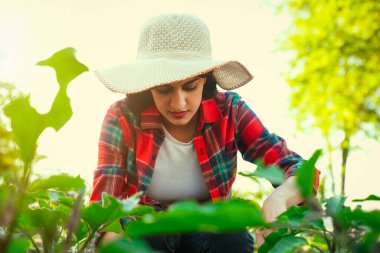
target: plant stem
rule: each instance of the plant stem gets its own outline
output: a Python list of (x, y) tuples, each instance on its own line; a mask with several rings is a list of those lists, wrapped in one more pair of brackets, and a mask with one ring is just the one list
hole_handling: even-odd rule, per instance
[[(329, 232), (328, 231), (324, 231), (324, 233), (319, 233), (321, 232), (311, 229), (301, 229), (297, 227), (292, 228), (298, 230), (301, 232), (309, 233), (311, 234), (315, 234), (319, 236), (324, 239), (330, 251), (331, 247), (331, 242), (330, 240), (325, 233), (325, 232)], [(331, 250), (330, 252), (332, 252)]]
[(6, 236), (1, 239), (0, 240), (0, 248), (6, 251), (12, 238), (13, 233), (13, 229), (16, 225), (17, 221), (17, 218), (21, 208), (22, 208), (23, 201), (25, 197), (27, 188), (29, 183), (29, 175), (31, 175), (26, 172), (30, 171), (30, 164), (26, 165), (24, 165), (24, 176), (22, 182), (18, 182), (16, 189), (16, 194), (13, 202), (9, 202), (9, 205), (7, 209), (7, 212), (12, 214), (4, 221), (4, 227), (7, 228), (6, 231)]
[(92, 239), (94, 236), (97, 230), (91, 230), (91, 231), (89, 235), (81, 246), (79, 250), (78, 249), (78, 253), (80, 253), (84, 251), (88, 244)]
[(64, 243), (63, 250), (62, 252), (66, 252), (70, 245), (70, 241), (73, 233), (75, 232), (78, 222), (80, 218), (80, 211), (81, 205), (85, 191), (85, 189), (81, 189), (79, 194), (74, 205), (71, 215), (69, 219), (69, 223), (67, 224), (68, 232)]
[(345, 194), (345, 183), (346, 173), (347, 161), (350, 149), (350, 135), (346, 130), (345, 132), (345, 137), (341, 144), (342, 156), (341, 181), (342, 181), (341, 186), (341, 195), (344, 196)]
[(322, 249), (315, 245), (311, 244), (310, 246), (313, 248), (314, 248), (319, 251), (319, 252), (324, 253), (324, 251)]
[(36, 243), (32, 237), (29, 233), (24, 232), (25, 236), (26, 234), (27, 236), (31, 242), (35, 249), (36, 253), (40, 253), (40, 251)]
[(330, 175), (332, 183), (331, 188), (333, 195), (335, 195), (335, 182), (333, 170), (332, 160), (332, 156), (333, 148), (329, 137), (327, 137), (328, 155), (328, 168)]

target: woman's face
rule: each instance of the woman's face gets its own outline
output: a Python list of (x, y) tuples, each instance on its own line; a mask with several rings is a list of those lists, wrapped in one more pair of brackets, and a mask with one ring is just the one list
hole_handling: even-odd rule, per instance
[(203, 87), (206, 81), (206, 77), (193, 77), (188, 79), (156, 87), (151, 90), (154, 102), (157, 108), (163, 117), (163, 122), (166, 128), (184, 128), (194, 126), (190, 123), (196, 123), (197, 119), (196, 117), (202, 98)]

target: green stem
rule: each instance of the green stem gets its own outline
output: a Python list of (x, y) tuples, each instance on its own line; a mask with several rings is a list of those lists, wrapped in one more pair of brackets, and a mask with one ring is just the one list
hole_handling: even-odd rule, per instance
[(75, 203), (70, 216), (69, 221), (67, 225), (68, 233), (65, 240), (63, 248), (63, 252), (64, 252), (69, 248), (72, 235), (75, 231), (77, 227), (79, 219), (80, 219), (80, 210), (82, 201), (84, 196), (85, 190), (86, 189), (81, 189)]
[(24, 165), (24, 177), (22, 181), (23, 182), (18, 182), (18, 185), (16, 184), (18, 192), (16, 190), (16, 194), (13, 202), (10, 201), (7, 210), (7, 212), (12, 214), (4, 222), (4, 227), (7, 227), (6, 234), (6, 236), (1, 239), (0, 240), (0, 248), (6, 251), (12, 238), (13, 232), (14, 227), (15, 227), (17, 222), (17, 218), (21, 208), (23, 206), (22, 204), (26, 194), (26, 190), (28, 186), (29, 180), (29, 175), (28, 171), (30, 171), (30, 164), (26, 165)]
[(78, 249), (78, 253), (80, 253), (84, 251), (88, 244), (93, 238), (97, 230), (91, 230), (90, 235), (89, 235), (81, 246), (79, 250)]
[(325, 233), (326, 232), (330, 233), (328, 232), (330, 231), (325, 231), (324, 229), (324, 233), (319, 233), (321, 232), (311, 229), (300, 229), (296, 227), (293, 228), (296, 229), (300, 231), (301, 232), (309, 233), (311, 234), (315, 234), (319, 236), (324, 239), (329, 249), (331, 248), (331, 244), (330, 240)]
[(325, 252), (320, 248), (317, 246), (313, 244), (309, 245), (313, 248), (314, 248), (320, 252), (323, 253)]
[(28, 237), (35, 249), (36, 253), (40, 253), (40, 251), (36, 243), (32, 237), (29, 233), (24, 232), (24, 234)]
[(331, 189), (334, 196), (335, 194), (335, 182), (333, 170), (332, 160), (332, 156), (333, 148), (329, 137), (327, 137), (328, 155), (328, 168), (331, 179), (332, 185), (331, 184), (332, 189)]

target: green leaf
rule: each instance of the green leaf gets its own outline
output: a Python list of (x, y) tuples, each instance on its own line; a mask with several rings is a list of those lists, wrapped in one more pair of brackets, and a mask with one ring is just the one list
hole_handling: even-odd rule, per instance
[(289, 235), (286, 229), (280, 229), (277, 231), (275, 231), (269, 234), (265, 239), (264, 243), (259, 247), (258, 252), (259, 253), (265, 253), (267, 252), (274, 247), (279, 240), (285, 236)]
[(22, 237), (20, 238), (13, 238), (10, 242), (6, 251), (6, 253), (20, 253), (27, 252), (27, 251), (29, 247), (29, 242), (28, 238)]
[(77, 243), (81, 241), (81, 240), (85, 238), (89, 235), (89, 231), (87, 226), (86, 226), (84, 221), (80, 219), (78, 222), (77, 228), (75, 232), (76, 241)]
[(364, 199), (355, 199), (351, 201), (356, 202), (371, 201), (379, 201), (380, 199), (380, 197), (379, 197), (375, 195), (371, 194), (371, 195)]
[(304, 245), (306, 245), (308, 244), (305, 238), (292, 236), (286, 236), (282, 238), (274, 245), (274, 247), (267, 252), (269, 253), (291, 253), (295, 252), (296, 249)]
[(378, 252), (379, 246), (379, 234), (378, 232), (374, 232), (372, 233), (368, 233), (364, 235), (358, 247), (356, 252)]
[(30, 104), (30, 96), (22, 96), (12, 101), (7, 105), (3, 109), (6, 116), (10, 118), (11, 122), (11, 126), (15, 137), (15, 141), (19, 147), (24, 164), (29, 165), (34, 158), (37, 145), (37, 141), (41, 133), (48, 127), (52, 127), (57, 131), (71, 118), (72, 112), (70, 101), (66, 93), (67, 86), (70, 81), (83, 72), (89, 70), (86, 66), (78, 62), (74, 55), (75, 51), (73, 48), (66, 48), (56, 53), (49, 59), (39, 62), (38, 65), (43, 66), (49, 66), (55, 69), (59, 86), (59, 90), (50, 110), (47, 114), (40, 114)]
[(28, 219), (31, 223), (30, 223), (41, 235), (43, 241), (53, 241), (58, 231), (58, 226), (62, 226), (68, 218), (70, 213), (70, 209), (64, 209), (66, 210), (51, 208), (44, 207), (27, 211)]
[(35, 227), (33, 222), (29, 210), (21, 212), (20, 213), (17, 217), (17, 227), (21, 229), (20, 230), (26, 231), (30, 234), (32, 235), (35, 234), (38, 228), (39, 227)]
[(285, 174), (283, 170), (276, 166), (262, 167), (258, 166), (254, 173), (240, 173), (241, 175), (249, 177), (257, 177), (264, 178), (271, 182), (274, 185), (280, 185), (285, 179)]
[(19, 147), (22, 158), (25, 164), (29, 164), (34, 157), (37, 145), (37, 140), (39, 136), (42, 132), (45, 127), (45, 123), (41, 114), (38, 113), (34, 108), (30, 106), (30, 96), (24, 96), (16, 99), (12, 101), (3, 108), (5, 115), (10, 118), (11, 122), (11, 126), (14, 134), (15, 141)]
[(141, 220), (134, 221), (128, 224), (127, 235), (134, 238), (148, 235), (172, 233), (191, 232), (217, 232), (242, 230), (249, 226), (263, 226), (265, 222), (258, 206), (236, 199), (227, 201), (221, 201), (214, 203), (199, 204), (193, 201), (183, 201), (173, 204), (168, 211), (163, 211), (151, 214), (144, 215)]
[(49, 189), (54, 189), (64, 191), (74, 190), (78, 191), (84, 188), (85, 187), (85, 183), (83, 179), (79, 177), (80, 176), (75, 177), (65, 174), (62, 174), (58, 175), (54, 175), (47, 178), (39, 179), (36, 180), (32, 182), (29, 186), (29, 190), (30, 192), (41, 191), (45, 191)]
[(41, 61), (36, 64), (42, 66), (49, 66), (55, 70), (58, 83), (65, 88), (69, 82), (76, 78), (80, 74), (88, 70), (87, 66), (86, 66), (78, 61), (75, 56), (75, 48), (69, 47), (59, 51), (55, 53), (50, 58)]
[(312, 228), (326, 230), (322, 218), (318, 213), (314, 212), (306, 207), (300, 206), (292, 206), (282, 214), (278, 216), (276, 221), (272, 223), (271, 227), (293, 227), (291, 228), (298, 227), (303, 228), (310, 227)]
[[(58, 191), (54, 190), (48, 190), (48, 196), (51, 203), (55, 203), (64, 205), (68, 207), (72, 208), (76, 200), (75, 196), (71, 195), (73, 194), (68, 194), (65, 192)], [(80, 192), (80, 187), (79, 190)], [(83, 187), (82, 189), (84, 189)]]
[(120, 223), (118, 219), (116, 219), (107, 226), (100, 230), (100, 232), (108, 232), (121, 233), (123, 231)]
[(346, 199), (346, 197), (342, 196), (335, 196), (325, 200), (326, 206), (326, 213), (330, 216), (334, 217), (340, 213), (343, 209), (344, 207), (344, 203)]
[(138, 206), (132, 209), (129, 213), (130, 216), (142, 216), (146, 214), (154, 213), (155, 211), (154, 207), (146, 205), (140, 205), (142, 206)]
[(87, 207), (81, 210), (83, 219), (87, 222), (93, 230), (97, 230), (101, 225), (110, 223), (122, 217), (129, 216), (134, 207), (138, 204), (140, 200), (139, 197), (142, 193), (138, 193), (128, 198), (122, 200), (111, 196), (103, 192), (102, 196), (103, 200), (102, 203), (93, 202)]
[(120, 238), (108, 244), (102, 244), (100, 249), (100, 253), (152, 253), (157, 253), (160, 251), (156, 251), (150, 248), (146, 242), (142, 240), (136, 240), (130, 241), (123, 238)]
[(316, 150), (310, 159), (303, 162), (296, 174), (297, 178), (297, 183), (301, 193), (305, 198), (308, 198), (312, 196), (314, 192), (314, 188), (313, 187), (315, 179), (315, 165), (317, 161), (317, 160), (321, 154), (321, 150)]
[(374, 231), (378, 233), (380, 233), (380, 211), (378, 210), (367, 212), (360, 209), (356, 209), (356, 210), (344, 214), (344, 218), (350, 220), (350, 221), (360, 225), (369, 227), (370, 228)]

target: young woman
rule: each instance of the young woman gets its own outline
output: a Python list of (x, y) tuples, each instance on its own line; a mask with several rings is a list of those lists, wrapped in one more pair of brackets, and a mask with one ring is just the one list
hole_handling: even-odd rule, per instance
[[(291, 206), (301, 203), (302, 199), (295, 187), (294, 175), (303, 160), (300, 156), (288, 149), (283, 139), (267, 130), (258, 118), (236, 92), (218, 92), (217, 86), (228, 91), (243, 86), (254, 78), (239, 61), (225, 61), (212, 59), (210, 37), (208, 28), (200, 19), (188, 14), (167, 14), (154, 17), (141, 27), (136, 62), (129, 64), (95, 72), (97, 76), (111, 91), (125, 93), (126, 97), (111, 106), (103, 122), (99, 144), (98, 166), (95, 172), (93, 192), (90, 201), (100, 201), (102, 191), (121, 198), (127, 198), (139, 191), (143, 192), (140, 203), (155, 206), (157, 210), (163, 210), (176, 201), (187, 199), (194, 199), (200, 202), (229, 199), (236, 175), (237, 163), (237, 153), (241, 152), (243, 159), (253, 163), (259, 159), (263, 160), (265, 165), (277, 165), (285, 171), (287, 179), (264, 201), (263, 210), (265, 218), (270, 221)], [(224, 234), (198, 233), (176, 235), (167, 235), (145, 238), (153, 248), (166, 252), (253, 252), (253, 239), (247, 231)], [(270, 231), (259, 231), (256, 235), (259, 246)], [(132, 219), (128, 217), (121, 222), (128, 222)], [(109, 232), (104, 239), (113, 237)], [(318, 188), (318, 176), (314, 186)]]

